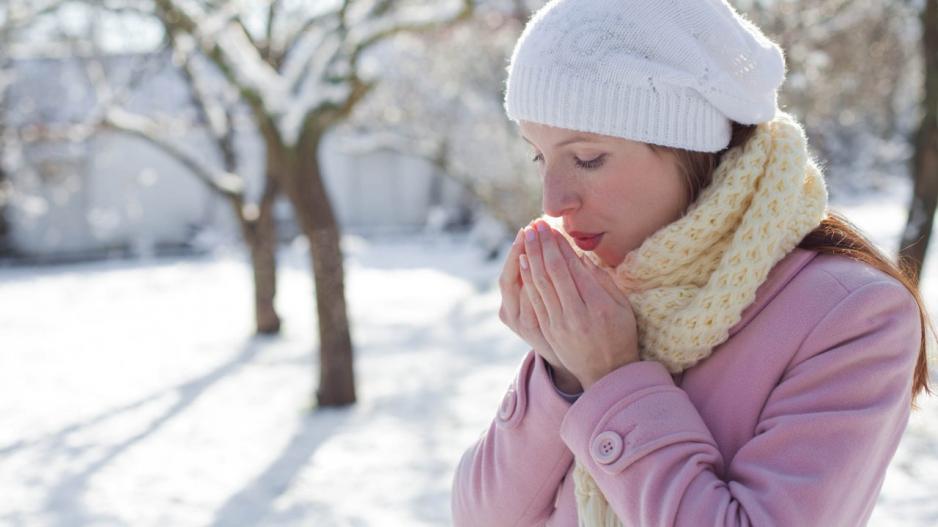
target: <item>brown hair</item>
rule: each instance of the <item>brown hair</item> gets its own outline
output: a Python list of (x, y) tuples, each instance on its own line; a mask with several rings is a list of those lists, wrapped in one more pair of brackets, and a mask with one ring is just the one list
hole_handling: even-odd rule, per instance
[[(843, 255), (865, 263), (896, 279), (908, 290), (918, 304), (920, 324), (922, 328), (918, 359), (912, 381), (912, 409), (918, 409), (915, 402), (921, 392), (932, 394), (928, 381), (928, 370), (926, 350), (926, 327), (936, 334), (918, 289), (914, 267), (908, 260), (902, 259), (896, 264), (884, 254), (862, 234), (861, 230), (837, 212), (829, 210), (820, 225), (802, 239), (798, 247), (823, 253)], [(733, 147), (746, 143), (756, 130), (756, 125), (744, 125), (733, 121), (731, 141), (725, 149), (714, 153), (700, 152), (649, 144), (653, 151), (671, 155), (675, 160), (687, 184), (688, 194), (688, 203), (693, 203), (703, 189), (711, 183), (713, 174), (724, 154)]]

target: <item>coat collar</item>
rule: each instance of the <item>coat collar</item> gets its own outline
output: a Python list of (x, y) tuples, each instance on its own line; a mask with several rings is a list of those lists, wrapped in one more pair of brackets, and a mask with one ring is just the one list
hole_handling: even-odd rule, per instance
[(803, 267), (819, 254), (815, 251), (796, 247), (778, 262), (769, 272), (766, 278), (756, 291), (756, 296), (752, 303), (741, 312), (741, 319), (727, 331), (731, 337), (740, 330), (766, 306)]

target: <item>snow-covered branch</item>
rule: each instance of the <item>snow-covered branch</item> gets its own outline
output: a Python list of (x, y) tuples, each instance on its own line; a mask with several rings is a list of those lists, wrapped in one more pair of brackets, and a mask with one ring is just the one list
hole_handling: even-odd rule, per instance
[(293, 53), (294, 48), (299, 44), (310, 31), (314, 31), (323, 25), (328, 26), (333, 22), (338, 25), (343, 23), (343, 16), (341, 12), (325, 11), (307, 19), (294, 29), (287, 31), (284, 43), (282, 49), (284, 56), (288, 56)]
[[(191, 34), (204, 53), (220, 67), (228, 79), (246, 96), (259, 118), (274, 122), (282, 142), (295, 145), (311, 115), (326, 111), (345, 114), (361, 95), (367, 92), (367, 84), (360, 79), (356, 66), (360, 55), (372, 45), (399, 32), (423, 30), (454, 22), (471, 13), (473, 0), (458, 0), (441, 4), (429, 3), (419, 8), (414, 6), (393, 10), (389, 1), (372, 2), (365, 11), (365, 19), (349, 24), (350, 9), (364, 4), (341, 3), (338, 8), (317, 13), (304, 23), (286, 42), (287, 46), (278, 61), (269, 47), (274, 45), (270, 36), (266, 43), (252, 39), (240, 18), (237, 6), (211, 12), (194, 0), (154, 0), (162, 13), (161, 17), (168, 30)], [(268, 31), (273, 31), (275, 6), (271, 4), (268, 16)]]
[(297, 41), (285, 57), (281, 69), (282, 74), (290, 91), (295, 94), (298, 87), (305, 84), (305, 79), (309, 77), (322, 78), (327, 65), (334, 59), (342, 45), (342, 38), (339, 33), (340, 25), (339, 20), (333, 19), (325, 21), (318, 26), (307, 30)]
[(86, 70), (96, 93), (97, 107), (86, 130), (93, 131), (99, 127), (110, 128), (143, 139), (168, 155), (184, 166), (194, 175), (211, 189), (231, 199), (243, 200), (244, 184), (241, 178), (234, 174), (213, 169), (174, 144), (165, 137), (166, 131), (177, 128), (168, 123), (126, 111), (120, 107), (121, 101), (137, 81), (132, 80), (122, 91), (113, 89), (107, 79), (103, 66), (99, 60), (93, 58), (86, 62)]
[(186, 35), (172, 35), (175, 42), (173, 46), (174, 52), (174, 61), (179, 64), (181, 70), (186, 79), (192, 93), (193, 101), (204, 117), (212, 135), (217, 138), (223, 137), (228, 134), (231, 126), (229, 116), (220, 98), (209, 95), (208, 83), (199, 72), (194, 63), (195, 50), (194, 45), (190, 45), (185, 42), (192, 39)]
[(175, 145), (170, 141), (162, 136), (166, 127), (152, 119), (144, 117), (116, 108), (110, 108), (103, 114), (102, 125), (139, 137), (158, 148), (184, 166), (194, 175), (211, 189), (227, 197), (239, 200), (243, 199), (244, 187), (242, 178), (229, 172), (216, 170), (208, 166)]
[(261, 53), (267, 63), (271, 63), (272, 54), (274, 50), (273, 46), (276, 23), (281, 5), (281, 0), (270, 0), (267, 13), (264, 36), (264, 43), (261, 49)]
[(265, 112), (271, 115), (279, 115), (284, 112), (287, 99), (287, 92), (281, 77), (273, 67), (266, 62), (241, 25), (235, 22), (239, 12), (233, 9), (209, 15), (196, 4), (188, 0), (155, 0), (161, 12), (161, 18), (169, 30), (185, 32), (196, 38), (202, 50), (220, 66), (222, 70), (240, 90), (253, 93)]

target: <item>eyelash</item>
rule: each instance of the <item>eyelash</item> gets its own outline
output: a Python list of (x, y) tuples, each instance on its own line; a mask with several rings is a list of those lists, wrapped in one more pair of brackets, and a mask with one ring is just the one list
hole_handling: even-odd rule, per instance
[[(600, 167), (603, 163), (605, 155), (601, 155), (596, 158), (592, 160), (586, 161), (582, 161), (575, 157), (575, 164), (579, 167), (585, 169), (595, 169)], [(541, 155), (537, 154), (532, 160), (532, 162), (537, 162), (542, 159)]]

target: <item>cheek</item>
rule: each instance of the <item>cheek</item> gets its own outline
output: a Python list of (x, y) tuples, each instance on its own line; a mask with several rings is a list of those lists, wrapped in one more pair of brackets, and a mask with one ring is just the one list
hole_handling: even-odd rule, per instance
[(637, 197), (645, 206), (660, 209), (662, 214), (670, 215), (671, 211), (681, 207), (686, 199), (686, 185), (678, 169), (670, 160), (652, 156), (642, 163), (632, 167), (629, 176), (632, 183), (630, 186), (633, 197)]
[(672, 193), (673, 183), (669, 181), (668, 175), (660, 172), (660, 167), (647, 163), (624, 166), (614, 167), (602, 177), (594, 187), (596, 200), (609, 204), (618, 204), (618, 209), (627, 204), (629, 208), (644, 208), (651, 204), (660, 202), (662, 197)]
[(683, 209), (686, 198), (686, 191), (680, 176), (673, 167), (656, 163), (646, 163), (621, 167), (605, 175), (594, 187), (593, 198), (602, 210), (614, 221), (627, 222), (639, 231), (654, 230), (663, 224), (674, 220)]

